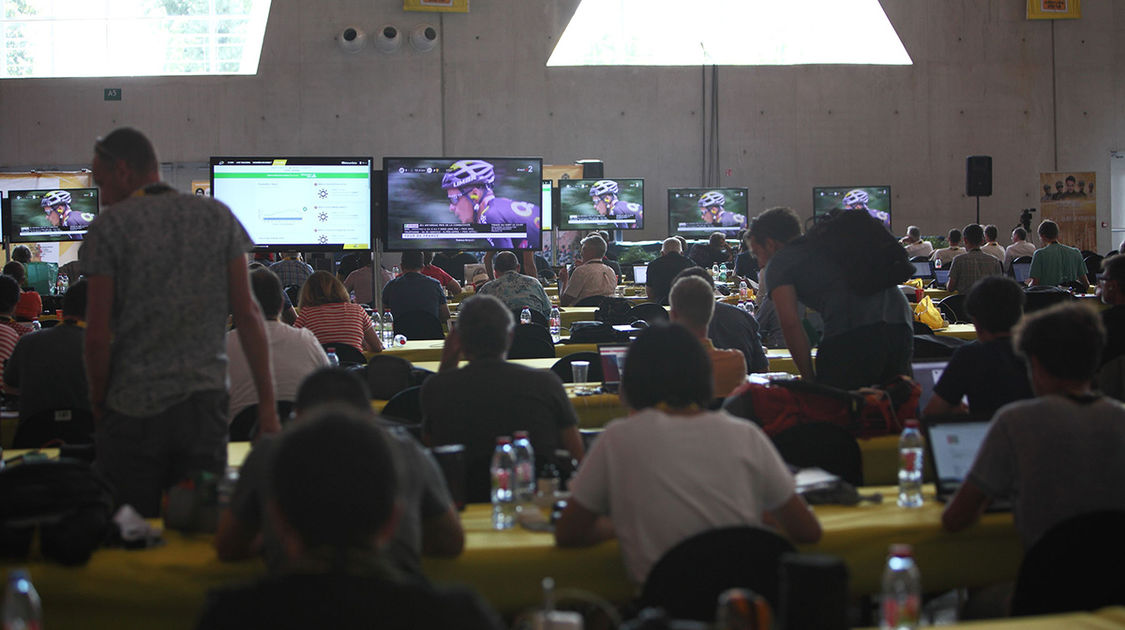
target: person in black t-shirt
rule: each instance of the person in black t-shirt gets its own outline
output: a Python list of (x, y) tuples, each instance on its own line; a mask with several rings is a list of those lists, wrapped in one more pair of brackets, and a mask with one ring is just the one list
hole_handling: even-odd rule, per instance
[(685, 269), (696, 266), (692, 260), (683, 255), (680, 241), (673, 236), (663, 241), (661, 255), (648, 264), (646, 287), (646, 292), (649, 299), (665, 306), (669, 304), (669, 295), (672, 283), (677, 274)]

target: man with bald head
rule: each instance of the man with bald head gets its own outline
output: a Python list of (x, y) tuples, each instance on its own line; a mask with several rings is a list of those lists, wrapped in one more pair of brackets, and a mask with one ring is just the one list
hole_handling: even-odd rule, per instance
[(519, 273), (519, 261), (512, 251), (503, 251), (496, 255), (493, 261), (495, 279), (483, 285), (477, 293), (484, 295), (491, 295), (497, 297), (511, 310), (518, 311), (525, 307), (542, 315), (544, 319), (549, 319), (551, 307), (550, 300), (538, 279)]
[(674, 237), (669, 237), (663, 241), (661, 256), (649, 263), (646, 290), (649, 299), (663, 305), (669, 305), (669, 295), (673, 280), (682, 270), (695, 266), (694, 262), (683, 254), (681, 241)]

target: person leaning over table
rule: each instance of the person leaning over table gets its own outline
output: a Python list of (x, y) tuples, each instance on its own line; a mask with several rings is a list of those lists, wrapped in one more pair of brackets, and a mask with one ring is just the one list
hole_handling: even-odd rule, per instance
[(731, 526), (777, 526), (796, 543), (814, 543), (822, 536), (819, 521), (795, 490), (794, 478), (767, 436), (757, 425), (706, 407), (713, 398), (711, 362), (693, 333), (678, 324), (659, 324), (643, 331), (628, 350), (622, 385), (622, 397), (632, 414), (608, 424), (570, 484), (571, 498), (556, 526), (555, 539), (559, 547), (589, 546), (614, 537), (619, 540), (628, 574), (633, 583), (642, 584), (659, 558), (678, 543), (700, 532)]
[(421, 575), (397, 570), (388, 553), (405, 511), (400, 490), (403, 478), (412, 474), (397, 466), (394, 439), (373, 423), (370, 412), (328, 405), (280, 436), (274, 449), (273, 474), (260, 480), (270, 496), (262, 515), (271, 523), (290, 571), (261, 578), (249, 585), (220, 588), (210, 592), (197, 626), (200, 630), (263, 628), (278, 630), (315, 628), (405, 630), (436, 628), (496, 630), (504, 626), (478, 595), (463, 587), (434, 587)]
[(1125, 408), (1121, 403), (1091, 390), (1091, 380), (1099, 365), (1106, 334), (1096, 311), (1086, 306), (1070, 302), (1028, 315), (1016, 328), (1014, 345), (1029, 365), (1031, 383), (1037, 398), (1011, 403), (998, 410), (965, 480), (943, 512), (942, 522), (945, 529), (956, 532), (976, 522), (992, 500), (1012, 497), (1015, 527), (1025, 548), (1031, 547), (1050, 528), (1074, 516), (1102, 510), (1125, 510)]
[[(384, 548), (383, 558), (398, 570), (410, 574), (421, 575), (420, 555), (455, 557), (463, 551), (464, 533), (443, 476), (432, 457), (400, 426), (387, 425), (388, 442), (403, 474), (399, 479), (398, 492), (401, 511), (396, 528)], [(278, 475), (274, 458), (279, 442), (271, 436), (257, 441), (243, 465), (228, 508), (222, 512), (213, 543), (220, 561), (237, 561), (262, 552), (270, 572), (278, 573), (295, 568), (287, 563), (282, 537), (268, 517), (271, 496), (270, 480)], [(323, 408), (347, 409), (377, 423), (370, 406), (370, 394), (365, 382), (354, 371), (338, 368), (321, 368), (303, 380), (295, 397), (295, 425), (299, 426)]]

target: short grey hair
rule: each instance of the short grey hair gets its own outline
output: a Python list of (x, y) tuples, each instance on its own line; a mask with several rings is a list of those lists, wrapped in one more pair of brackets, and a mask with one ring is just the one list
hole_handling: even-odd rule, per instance
[(676, 280), (670, 292), (670, 300), (671, 310), (676, 314), (676, 320), (692, 328), (706, 328), (709, 324), (714, 312), (715, 304), (714, 292), (709, 284), (700, 277), (688, 276)]
[(499, 299), (490, 295), (476, 295), (464, 301), (459, 308), (456, 328), (466, 355), (475, 358), (504, 358), (511, 343), (511, 336), (514, 326), (514, 320), (510, 309)]
[(680, 241), (675, 237), (669, 237), (663, 241), (662, 248), (662, 252), (668, 253), (675, 252), (682, 252), (682, 247)]
[(581, 241), (582, 249), (584, 250), (588, 248), (599, 257), (603, 257), (606, 253), (607, 247), (606, 241), (599, 235), (594, 234), (586, 237)]

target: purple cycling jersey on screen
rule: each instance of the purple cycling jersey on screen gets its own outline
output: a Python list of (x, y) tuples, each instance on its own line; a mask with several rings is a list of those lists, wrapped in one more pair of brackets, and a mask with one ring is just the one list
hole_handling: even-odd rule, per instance
[[(524, 224), (529, 236), (533, 233), (540, 231), (540, 212), (538, 206), (531, 203), (503, 198), (489, 197), (482, 201), (482, 208), (478, 217), (478, 224)], [(489, 242), (493, 247), (526, 249), (529, 245), (528, 239), (496, 238), (488, 238)]]
[(724, 210), (718, 213), (712, 214), (708, 221), (712, 225), (718, 227), (735, 227), (744, 225), (744, 217), (732, 213)]
[(616, 222), (611, 225), (616, 228), (631, 228), (638, 227), (642, 220), (643, 214), (643, 207), (639, 204), (618, 199), (615, 203), (612, 208), (607, 211), (605, 218), (609, 220), (622, 219), (633, 219), (636, 221), (630, 222)]

